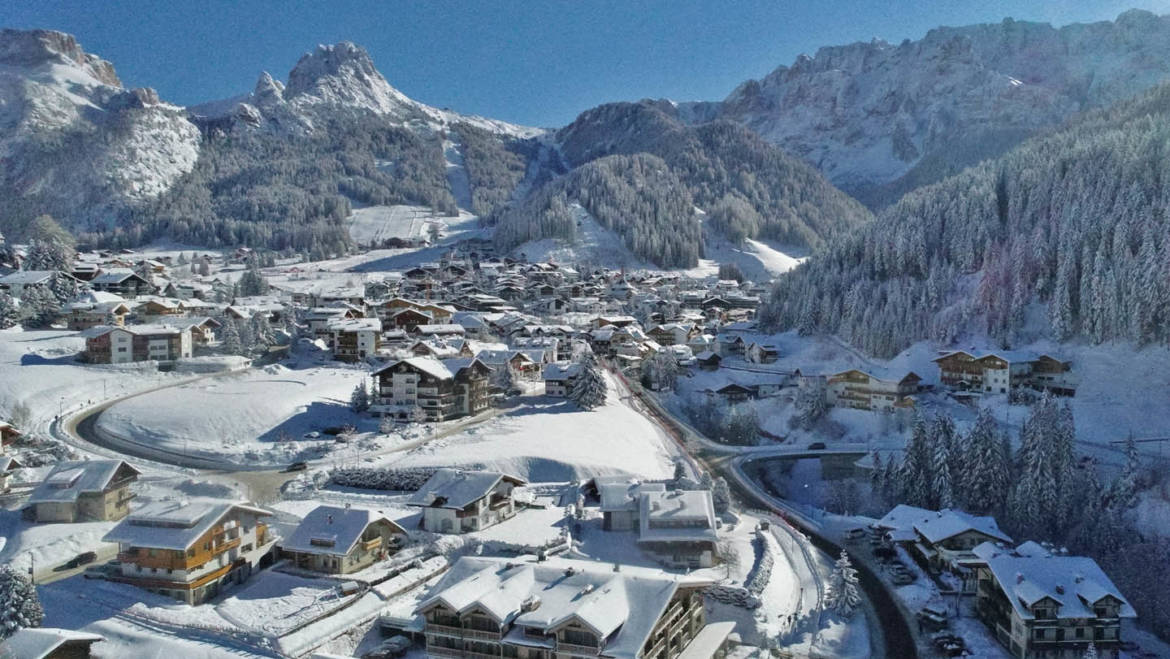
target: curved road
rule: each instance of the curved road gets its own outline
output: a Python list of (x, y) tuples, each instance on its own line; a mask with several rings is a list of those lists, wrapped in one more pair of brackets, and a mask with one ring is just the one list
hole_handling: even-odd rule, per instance
[[(764, 489), (765, 497), (754, 488), (745, 486), (735, 468), (734, 459), (739, 454), (707, 450), (705, 438), (689, 437), (692, 433), (665, 408), (647, 399), (640, 387), (628, 386), (629, 390), (642, 400), (649, 417), (661, 426), (668, 435), (674, 438), (690, 458), (704, 465), (709, 471), (725, 475), (727, 482), (741, 502), (751, 502), (763, 509), (777, 515), (789, 525), (809, 538), (812, 544), (832, 558), (838, 556), (844, 548), (817, 528), (783, 507), (782, 499)], [(859, 575), (859, 581), (868, 598), (880, 626), (879, 631), (886, 658), (915, 659), (920, 655), (907, 613), (884, 581), (861, 560), (853, 560)], [(769, 456), (755, 456), (749, 450), (745, 464), (751, 464), (753, 458), (790, 458), (799, 456), (801, 452)], [(820, 457), (823, 451), (808, 453), (806, 457)], [(751, 478), (763, 488), (758, 478)]]

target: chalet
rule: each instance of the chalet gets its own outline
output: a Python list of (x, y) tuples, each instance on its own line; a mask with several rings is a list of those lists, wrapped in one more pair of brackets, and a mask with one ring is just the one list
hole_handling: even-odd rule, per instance
[(719, 369), (722, 358), (716, 353), (708, 350), (695, 354), (695, 363), (701, 370), (710, 371), (715, 371)]
[(717, 341), (718, 351), (721, 356), (725, 357), (733, 355), (743, 355), (746, 349), (746, 343), (741, 335), (729, 333), (720, 333), (717, 337)]
[(497, 374), (504, 368), (508, 368), (527, 379), (535, 379), (541, 370), (541, 363), (534, 361), (525, 351), (515, 350), (483, 350), (476, 354), (476, 358), (491, 368)]
[(33, 288), (39, 288), (48, 291), (58, 275), (67, 277), (70, 275), (50, 270), (25, 270), (11, 273), (0, 277), (0, 290), (7, 290), (11, 296), (18, 298), (23, 297), (27, 290)]
[(178, 318), (164, 321), (165, 325), (178, 328), (185, 328), (189, 329), (193, 346), (206, 346), (216, 342), (216, 333), (223, 325), (217, 320), (207, 316), (200, 317)]
[(693, 326), (686, 325), (679, 323), (668, 323), (655, 327), (647, 332), (647, 336), (663, 346), (678, 345), (687, 345), (692, 337), (698, 332)]
[(427, 421), (441, 421), (462, 416), (477, 414), (488, 408), (488, 382), (491, 371), (485, 364), (473, 358), (456, 358), (443, 360), (421, 357), (412, 357), (387, 364), (373, 373), (376, 384), (370, 411), (390, 415), (399, 420), (411, 420), (417, 408), (421, 410)]
[(752, 342), (745, 349), (745, 360), (752, 363), (761, 364), (772, 363), (778, 360), (780, 355), (779, 351), (774, 345)]
[(135, 272), (127, 268), (112, 268), (103, 272), (88, 283), (93, 290), (118, 294), (127, 299), (133, 299), (140, 295), (153, 294), (156, 289), (153, 283)]
[(880, 378), (870, 373), (855, 369), (851, 369), (830, 376), (827, 380), (827, 400), (830, 405), (875, 411), (890, 411), (903, 408), (912, 408), (914, 404), (913, 395), (919, 391), (920, 377), (911, 372), (898, 379), (888, 378)]
[(711, 392), (732, 404), (744, 402), (757, 396), (756, 390), (747, 386), (732, 382), (721, 387)]
[(141, 296), (135, 309), (137, 315), (144, 317), (180, 317), (186, 315), (187, 309), (178, 299), (155, 296)]
[(595, 318), (592, 322), (594, 328), (600, 328), (608, 326), (613, 326), (619, 328), (636, 324), (637, 320), (631, 316), (620, 315), (608, 316), (602, 316)]
[(434, 324), (434, 319), (427, 313), (421, 310), (414, 308), (405, 308), (393, 312), (383, 321), (383, 329), (402, 329), (409, 332), (414, 332), (417, 327), (421, 325), (430, 325)]
[(599, 484), (602, 497), (603, 526), (609, 530), (638, 530), (637, 544), (640, 548), (666, 565), (681, 568), (694, 568), (709, 567), (715, 563), (717, 538), (715, 516), (710, 490), (666, 490), (658, 484), (634, 484), (629, 487), (611, 482)]
[(953, 570), (960, 568), (963, 562), (974, 557), (973, 549), (984, 543), (1011, 543), (1011, 538), (1001, 531), (993, 517), (972, 515), (963, 511), (946, 509), (941, 511), (933, 511), (903, 504), (899, 504), (873, 526), (887, 533), (888, 538), (895, 543), (903, 544), (911, 555), (931, 571), (938, 572), (945, 568)]
[(406, 534), (403, 528), (382, 514), (364, 509), (321, 505), (305, 516), (290, 537), (280, 542), (280, 553), (299, 568), (334, 574), (345, 574), (358, 571), (396, 552)]
[(459, 340), (451, 341), (418, 339), (408, 347), (408, 351), (415, 356), (424, 357), (432, 357), (439, 360), (460, 357), (471, 357), (475, 356), (467, 342)]
[(132, 307), (119, 296), (110, 293), (90, 292), (80, 297), (77, 301), (66, 304), (65, 313), (69, 329), (79, 331), (103, 325), (116, 326), (124, 326), (125, 320), (132, 312)]
[(1092, 558), (1043, 553), (1024, 555), (1007, 549), (988, 553), (984, 565), (977, 568), (976, 613), (1011, 656), (1017, 659), (1068, 658), (1084, 656), (1090, 644), (1095, 646), (1100, 657), (1117, 657), (1122, 646), (1123, 622), (1136, 619), (1135, 610)]
[(70, 274), (80, 281), (87, 282), (93, 279), (101, 273), (101, 266), (97, 263), (83, 261), (79, 259), (74, 262)]
[(577, 377), (581, 374), (583, 367), (578, 363), (551, 363), (544, 366), (542, 377), (545, 384), (545, 392), (547, 396), (556, 397), (567, 397), (575, 385)]
[(6, 451), (7, 447), (14, 443), (18, 437), (22, 435), (21, 431), (14, 426), (6, 422), (0, 421), (0, 455)]
[(331, 340), (332, 333), (329, 327), (330, 323), (339, 320), (359, 318), (363, 316), (354, 309), (347, 307), (316, 307), (308, 310), (304, 316), (304, 320), (313, 336), (327, 341)]
[(271, 533), (262, 519), (272, 514), (251, 504), (216, 500), (191, 501), (158, 501), (139, 508), (107, 533), (102, 541), (118, 544), (120, 572), (106, 579), (127, 583), (195, 606), (216, 595), (224, 584), (241, 583), (268, 559), (279, 537)]
[(1047, 391), (1059, 396), (1074, 396), (1078, 381), (1071, 372), (1071, 362), (1062, 361), (1047, 355), (1021, 351), (1004, 351), (983, 353), (978, 351), (954, 351), (934, 359), (940, 370), (940, 380), (942, 384), (955, 390), (1002, 394), (1022, 386)]
[(82, 356), (89, 364), (116, 364), (146, 361), (155, 361), (162, 365), (172, 365), (176, 360), (192, 357), (192, 337), (190, 328), (158, 324), (154, 325), (134, 325), (122, 327), (98, 326), (85, 330), (81, 334), (86, 340), (86, 348)]
[(379, 350), (382, 330), (381, 322), (376, 318), (364, 318), (346, 319), (342, 318), (333, 320), (327, 323), (326, 328), (330, 333), (330, 344), (333, 350), (333, 359), (346, 362), (357, 362), (375, 354)]
[(433, 588), (415, 611), (425, 619), (426, 655), (436, 657), (593, 657), (631, 659), (641, 657), (657, 659), (684, 656), (696, 638), (706, 630), (703, 590), (713, 582), (687, 575), (675, 575), (652, 568), (621, 566), (620, 572), (595, 562), (556, 558), (545, 561), (470, 557), (461, 557)]
[(17, 469), (23, 469), (23, 465), (14, 458), (0, 454), (0, 493), (9, 492), (11, 485), (11, 478)]
[(436, 533), (463, 533), (483, 529), (515, 516), (515, 503), (513, 499), (513, 488), (527, 484), (523, 479), (496, 472), (440, 468), (419, 489), (407, 502), (409, 506), (421, 508), (422, 512), (420, 523), (424, 530)]
[(42, 483), (34, 489), (26, 504), (36, 522), (65, 522), (108, 521), (121, 519), (129, 513), (129, 502), (135, 497), (130, 491), (130, 484), (137, 480), (141, 472), (122, 460), (95, 460), (91, 461), (63, 461), (54, 466)]
[(88, 659), (91, 655), (91, 645), (106, 640), (101, 635), (68, 629), (39, 627), (18, 628), (0, 642), (0, 657), (19, 659)]

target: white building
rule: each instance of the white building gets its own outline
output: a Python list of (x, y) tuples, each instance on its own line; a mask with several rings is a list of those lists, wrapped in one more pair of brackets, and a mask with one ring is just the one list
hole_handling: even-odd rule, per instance
[(543, 372), (543, 379), (545, 383), (545, 394), (553, 397), (567, 397), (575, 384), (577, 378), (582, 372), (582, 365), (578, 363), (552, 363), (545, 366)]
[(526, 485), (523, 479), (496, 472), (463, 470), (450, 468), (441, 468), (413, 495), (406, 505), (422, 508), (422, 525), (425, 530), (437, 533), (462, 533), (484, 529), (515, 515), (515, 503), (512, 495), (514, 487)]

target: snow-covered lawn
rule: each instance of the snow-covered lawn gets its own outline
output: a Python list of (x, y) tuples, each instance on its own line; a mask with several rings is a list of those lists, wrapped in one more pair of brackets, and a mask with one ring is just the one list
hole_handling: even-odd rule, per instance
[(100, 431), (139, 443), (187, 452), (273, 462), (286, 461), (307, 451), (333, 444), (333, 438), (323, 434), (317, 439), (304, 439), (306, 433), (347, 425), (371, 431), (376, 423), (370, 416), (354, 414), (348, 407), (351, 391), (369, 374), (357, 368), (321, 367), (293, 370), (274, 364), (261, 370), (200, 381), (143, 395), (115, 404), (102, 414), (98, 424)]
[(117, 552), (117, 544), (102, 543), (101, 539), (117, 522), (93, 522), (65, 524), (39, 524), (21, 519), (21, 512), (14, 510), (0, 510), (0, 561), (24, 572), (30, 567), (35, 567), (37, 579), (42, 579), (52, 574), (54, 568), (87, 551), (99, 552), (100, 558), (107, 559)]
[(351, 238), (360, 245), (379, 244), (383, 241), (392, 238), (412, 240), (429, 238), (430, 225), (434, 224), (441, 228), (443, 240), (453, 237), (469, 237), (479, 230), (478, 217), (462, 210), (457, 218), (434, 213), (429, 207), (404, 205), (388, 206), (369, 206), (354, 209), (349, 219)]
[(354, 596), (343, 596), (337, 588), (339, 581), (325, 578), (314, 579), (275, 571), (263, 571), (229, 597), (214, 607), (217, 613), (240, 628), (269, 635), (278, 636), (287, 633), (297, 626), (327, 614), (342, 605)]

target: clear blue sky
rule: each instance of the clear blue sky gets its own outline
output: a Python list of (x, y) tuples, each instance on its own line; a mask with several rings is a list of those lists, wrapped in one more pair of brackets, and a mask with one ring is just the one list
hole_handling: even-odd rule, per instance
[(389, 82), (413, 98), (430, 104), (531, 125), (555, 126), (570, 122), (579, 112), (603, 102), (665, 97), (680, 100), (719, 100), (744, 79), (758, 77), (820, 47), (879, 37), (891, 42), (919, 38), (934, 26), (998, 21), (1007, 16), (1056, 24), (1112, 19), (1131, 6), (1170, 14), (1170, 0), (829, 0), (659, 1), (539, 1), (325, 2), (121, 0), (111, 1), (0, 0), (0, 27), (56, 29), (75, 34), (85, 49), (112, 61), (126, 86), (154, 86), (167, 101), (188, 105), (249, 91), (262, 70), (283, 81), (299, 57), (317, 44), (349, 40), (366, 47)]

